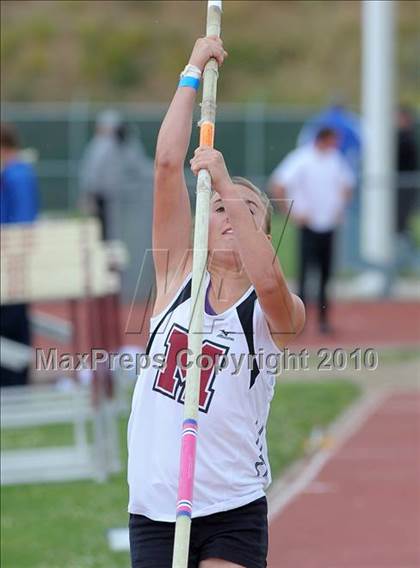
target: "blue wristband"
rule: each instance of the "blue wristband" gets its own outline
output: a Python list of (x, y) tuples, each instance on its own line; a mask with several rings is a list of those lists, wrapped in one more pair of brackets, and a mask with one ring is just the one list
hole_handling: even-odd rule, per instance
[(197, 92), (201, 81), (197, 78), (190, 76), (185, 76), (181, 78), (179, 82), (178, 87), (189, 87), (194, 88)]

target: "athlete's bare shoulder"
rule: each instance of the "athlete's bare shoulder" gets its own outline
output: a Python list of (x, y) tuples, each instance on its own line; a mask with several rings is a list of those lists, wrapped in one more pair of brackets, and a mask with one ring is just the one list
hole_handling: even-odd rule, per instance
[(175, 272), (168, 272), (156, 276), (156, 298), (152, 314), (154, 316), (164, 311), (171, 303), (174, 299), (180, 288), (185, 281), (187, 277), (191, 272), (192, 268), (192, 250), (187, 250), (183, 260)]

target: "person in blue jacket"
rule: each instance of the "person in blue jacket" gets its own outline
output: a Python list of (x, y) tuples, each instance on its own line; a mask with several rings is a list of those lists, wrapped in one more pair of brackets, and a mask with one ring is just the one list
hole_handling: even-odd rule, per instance
[(323, 128), (330, 128), (339, 134), (338, 144), (338, 148), (349, 165), (352, 169), (354, 174), (358, 174), (360, 168), (361, 150), (361, 129), (360, 118), (354, 113), (348, 110), (341, 102), (337, 101), (316, 115), (311, 117), (303, 126), (299, 134), (297, 141), (298, 146), (314, 141), (318, 132)]
[(34, 222), (38, 214), (39, 205), (38, 182), (33, 167), (21, 159), (18, 138), (15, 129), (10, 125), (1, 123), (1, 186), (0, 197), (1, 203), (0, 220), (1, 224), (11, 223)]
[[(37, 179), (33, 167), (20, 158), (20, 151), (18, 137), (15, 129), (12, 125), (1, 123), (0, 128), (0, 154), (1, 166), (0, 189), (0, 222), (1, 226), (9, 225), (15, 223), (31, 223), (36, 220), (39, 208), (39, 193)], [(1, 336), (21, 344), (30, 345), (31, 341), (28, 314), (28, 305), (25, 303), (1, 305), (0, 330)], [(29, 366), (19, 370), (15, 370), (1, 366), (0, 371), (0, 386), (13, 386), (27, 384), (29, 377)]]

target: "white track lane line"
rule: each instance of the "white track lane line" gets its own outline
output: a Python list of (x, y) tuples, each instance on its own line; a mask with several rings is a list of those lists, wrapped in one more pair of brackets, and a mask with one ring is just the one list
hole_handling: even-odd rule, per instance
[(328, 428), (328, 435), (334, 439), (334, 444), (332, 448), (319, 450), (311, 459), (308, 464), (303, 465), (293, 481), (286, 481), (285, 478), (291, 476), (287, 472), (281, 478), (274, 482), (267, 495), (268, 503), (268, 518), (270, 522), (283, 511), (290, 502), (305, 490), (316, 477), (324, 466), (338, 451), (342, 446), (365, 422), (369, 417), (384, 401), (391, 393), (387, 390), (381, 390), (376, 392), (367, 394), (353, 405)]

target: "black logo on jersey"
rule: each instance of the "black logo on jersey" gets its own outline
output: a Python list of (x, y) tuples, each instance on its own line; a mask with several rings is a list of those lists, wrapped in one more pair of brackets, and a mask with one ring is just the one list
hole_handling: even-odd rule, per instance
[(234, 332), (226, 331), (222, 329), (218, 335), (216, 336), (223, 339), (227, 339), (231, 341), (234, 341), (234, 337), (228, 334), (232, 334)]
[[(187, 370), (187, 363), (192, 362), (188, 358), (188, 353), (183, 351), (187, 349), (188, 341), (188, 330), (174, 323), (165, 342), (166, 349), (165, 356), (166, 366), (158, 371), (153, 386), (153, 390), (173, 399), (182, 404), (184, 403), (185, 389), (185, 381)], [(213, 387), (216, 375), (214, 364), (218, 358), (228, 353), (229, 347), (219, 345), (208, 340), (203, 340), (202, 353), (209, 362), (214, 361), (212, 365), (203, 365), (200, 377), (199, 410), (206, 413), (208, 412), (214, 393)]]

